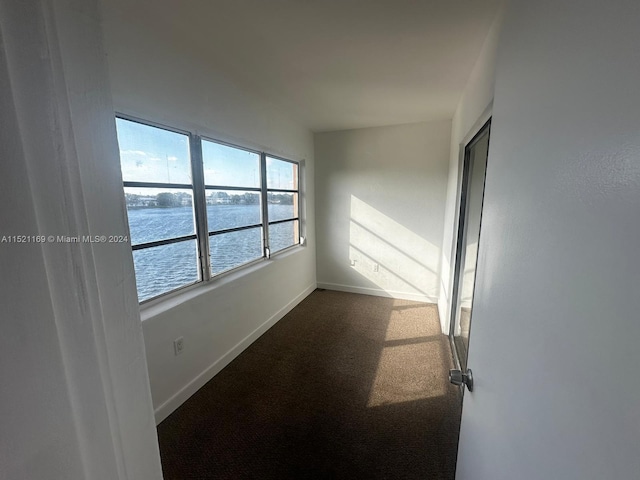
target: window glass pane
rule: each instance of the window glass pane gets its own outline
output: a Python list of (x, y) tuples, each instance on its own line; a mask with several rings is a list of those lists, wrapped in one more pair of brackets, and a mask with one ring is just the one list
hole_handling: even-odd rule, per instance
[(296, 163), (292, 163), (272, 158), (267, 156), (266, 160), (267, 176), (267, 188), (297, 190), (298, 188), (298, 166)]
[(288, 247), (299, 243), (299, 224), (297, 220), (273, 225), (269, 225), (269, 241), (272, 254), (273, 253)]
[(268, 208), (269, 222), (294, 218), (298, 217), (298, 194), (281, 193), (273, 192), (268, 192)]
[(203, 140), (202, 145), (205, 185), (217, 186), (252, 187), (260, 187), (260, 155), (256, 153), (224, 145), (209, 141)]
[(261, 228), (256, 228), (223, 234), (209, 236), (211, 260), (211, 268), (214, 275), (236, 267), (248, 262), (262, 257), (262, 241)]
[(192, 183), (189, 150), (189, 140), (187, 135), (173, 132), (127, 120), (116, 118), (117, 133), (120, 151), (121, 167), (124, 181), (190, 184)]
[(136, 188), (124, 187), (131, 239), (133, 245), (183, 236), (195, 233), (193, 206), (193, 195), (191, 190), (172, 189)]
[(257, 224), (261, 224), (261, 215), (260, 194), (256, 192), (230, 191), (207, 190), (206, 203), (207, 201), (207, 208), (208, 228), (210, 232), (251, 225)]
[(195, 239), (172, 244), (133, 251), (133, 255), (136, 277), (138, 296), (140, 302), (194, 282), (199, 281), (196, 243)]

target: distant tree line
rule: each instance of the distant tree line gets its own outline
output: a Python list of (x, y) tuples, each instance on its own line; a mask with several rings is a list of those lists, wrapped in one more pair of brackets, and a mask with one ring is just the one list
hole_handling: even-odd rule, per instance
[[(256, 193), (248, 192), (240, 194), (229, 193), (222, 191), (217, 191), (211, 193), (207, 198), (207, 204), (211, 205), (218, 204), (249, 205), (258, 205), (260, 202), (260, 195)], [(268, 193), (267, 199), (268, 203), (274, 204), (293, 205), (293, 194), (272, 193)]]
[(155, 195), (144, 195), (128, 193), (125, 193), (125, 199), (127, 207), (155, 207), (168, 208), (186, 206), (192, 206), (192, 198), (190, 194), (183, 192), (162, 192)]
[[(190, 194), (183, 192), (162, 192), (155, 195), (145, 195), (125, 193), (125, 198), (127, 207), (131, 207), (148, 208), (152, 207), (169, 208), (187, 206), (192, 206), (192, 198)], [(260, 194), (251, 192), (235, 194), (222, 191), (217, 191), (207, 195), (207, 205), (225, 204), (236, 205), (260, 205)], [(269, 192), (266, 201), (270, 204), (293, 205), (293, 194), (279, 193), (273, 193)]]
[(294, 197), (293, 194), (275, 193), (268, 193), (267, 201), (271, 204), (293, 205), (293, 201)]

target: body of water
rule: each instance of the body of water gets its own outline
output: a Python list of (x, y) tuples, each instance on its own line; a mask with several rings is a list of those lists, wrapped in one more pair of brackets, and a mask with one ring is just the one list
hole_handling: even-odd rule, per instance
[[(133, 251), (139, 301), (145, 300), (199, 280), (197, 256), (197, 244), (195, 240), (188, 240), (172, 244)], [(195, 234), (195, 225), (192, 207), (156, 208), (129, 208), (128, 212), (131, 240), (133, 245)], [(215, 275), (256, 259), (262, 257), (262, 237), (261, 226), (245, 230), (209, 236), (212, 273)], [(207, 205), (207, 217), (209, 231), (217, 231), (260, 223), (260, 205)], [(296, 221), (269, 226), (270, 250), (274, 253), (295, 243)], [(274, 221), (295, 217), (294, 205), (269, 204), (269, 220)]]

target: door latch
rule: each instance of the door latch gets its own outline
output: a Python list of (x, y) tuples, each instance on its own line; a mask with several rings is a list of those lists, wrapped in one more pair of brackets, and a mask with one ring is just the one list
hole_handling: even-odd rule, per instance
[(473, 377), (471, 369), (467, 369), (464, 373), (461, 370), (453, 369), (449, 371), (449, 382), (457, 386), (464, 384), (471, 393), (473, 390)]

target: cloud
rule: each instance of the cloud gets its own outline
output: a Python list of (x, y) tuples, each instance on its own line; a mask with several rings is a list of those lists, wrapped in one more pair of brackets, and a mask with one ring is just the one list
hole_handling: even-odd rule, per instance
[(119, 153), (121, 153), (121, 155), (131, 155), (144, 156), (146, 157), (151, 156), (148, 153), (140, 150), (123, 150)]
[(161, 159), (151, 153), (139, 150), (124, 150), (120, 152), (122, 160), (131, 160), (136, 162), (140, 162), (142, 160), (156, 161), (160, 161)]

